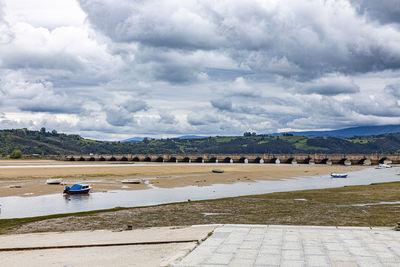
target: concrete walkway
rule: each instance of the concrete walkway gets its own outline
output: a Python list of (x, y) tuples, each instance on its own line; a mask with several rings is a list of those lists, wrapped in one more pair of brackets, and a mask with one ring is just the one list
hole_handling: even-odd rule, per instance
[(320, 227), (298, 226), (263, 226), (241, 225), (224, 225), (215, 229), (214, 234), (174, 266), (185, 267), (198, 266), (321, 266), (400, 266), (400, 233), (387, 228), (377, 228), (373, 229), (358, 227)]
[(198, 242), (206, 238), (217, 226), (193, 226), (191, 227), (167, 227), (143, 229), (119, 232), (105, 231), (90, 231), (55, 233), (42, 233), (11, 235), (0, 235), (0, 266), (96, 266), (169, 266), (186, 255), (197, 246)]

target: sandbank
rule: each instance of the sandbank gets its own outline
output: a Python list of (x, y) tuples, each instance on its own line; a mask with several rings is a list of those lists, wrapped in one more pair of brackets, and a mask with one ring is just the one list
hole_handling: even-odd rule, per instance
[[(0, 168), (0, 197), (13, 196), (33, 196), (57, 193), (61, 193), (64, 185), (45, 185), (46, 180), (50, 178), (62, 178), (67, 185), (71, 185), (75, 183), (88, 183), (94, 186), (93, 192), (101, 192), (111, 190), (138, 190), (149, 189), (153, 186), (164, 188), (168, 188), (188, 186), (208, 186), (214, 184), (227, 184), (239, 182), (253, 182), (261, 180), (271, 180), (292, 179), (298, 177), (325, 175), (334, 172), (349, 172), (359, 170), (366, 166), (320, 165), (260, 164), (228, 164), (224, 165), (208, 164), (177, 164), (173, 163), (163, 164), (138, 164), (104, 163), (100, 165), (96, 162), (92, 164), (87, 162), (80, 168), (76, 162), (51, 161), (39, 160), (6, 161), (2, 160), (0, 166), (21, 166), (21, 168)], [(140, 184), (122, 184), (120, 181), (127, 178), (139, 178), (144, 181)], [(225, 173), (212, 173), (213, 168), (223, 169)], [(19, 185), (21, 188), (9, 188), (13, 185)], [(68, 168), (54, 165), (70, 165)]]

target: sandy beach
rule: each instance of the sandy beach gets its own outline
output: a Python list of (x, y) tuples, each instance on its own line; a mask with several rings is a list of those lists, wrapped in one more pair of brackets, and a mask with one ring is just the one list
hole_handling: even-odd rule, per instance
[[(215, 184), (226, 184), (244, 181), (249, 182), (260, 180), (277, 180), (328, 174), (334, 172), (349, 172), (365, 168), (361, 166), (294, 165), (284, 164), (277, 165), (243, 164), (222, 165), (204, 164), (137, 164), (128, 164), (104, 163), (100, 164), (96, 162), (92, 164), (85, 163), (80, 165), (75, 162), (36, 160), (4, 160), (0, 162), (0, 166), (21, 166), (10, 168), (0, 168), (0, 197), (13, 196), (34, 196), (61, 192), (64, 185), (45, 185), (46, 180), (50, 178), (62, 178), (67, 185), (71, 185), (75, 183), (88, 183), (94, 186), (93, 192), (101, 192), (111, 190), (136, 190), (149, 188), (153, 186), (164, 188), (180, 187), (189, 185), (204, 186)], [(122, 184), (120, 181), (127, 178), (142, 178), (144, 182), (140, 184)], [(225, 173), (212, 173), (213, 168), (223, 169)], [(21, 188), (9, 188), (16, 185)]]

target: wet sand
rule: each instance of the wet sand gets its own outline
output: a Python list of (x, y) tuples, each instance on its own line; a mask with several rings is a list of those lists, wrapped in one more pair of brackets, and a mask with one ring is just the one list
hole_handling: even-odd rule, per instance
[[(100, 162), (89, 163), (37, 160), (0, 160), (0, 166), (21, 166), (21, 168), (0, 168), (0, 197), (13, 196), (35, 196), (62, 192), (64, 185), (46, 185), (45, 181), (50, 178), (62, 178), (67, 185), (71, 185), (75, 183), (88, 183), (94, 186), (93, 192), (99, 192), (111, 190), (136, 190), (149, 188), (153, 186), (164, 188), (182, 187), (191, 185), (198, 186), (206, 186), (214, 184), (229, 184), (239, 182), (249, 182), (261, 180), (279, 180), (300, 177), (324, 175), (334, 172), (349, 172), (366, 168), (362, 166), (293, 165), (287, 164), (274, 165), (264, 164), (229, 164), (225, 165), (209, 164), (177, 164), (173, 163), (167, 164), (126, 164), (119, 162)], [(127, 178), (142, 178), (147, 183), (135, 184), (122, 184), (120, 181)], [(213, 168), (224, 169), (225, 173), (211, 173)], [(22, 188), (8, 188), (13, 185), (18, 185)], [(75, 167), (70, 165), (91, 165), (87, 166)], [(51, 165), (65, 165), (70, 167), (55, 166)], [(119, 164), (117, 167), (112, 165)]]

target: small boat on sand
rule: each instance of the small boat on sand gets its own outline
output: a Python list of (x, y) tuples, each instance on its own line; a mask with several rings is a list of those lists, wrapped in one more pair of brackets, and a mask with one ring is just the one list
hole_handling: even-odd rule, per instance
[(379, 165), (375, 167), (375, 169), (379, 169), (392, 168), (392, 166), (387, 164), (379, 164)]
[(55, 178), (53, 179), (48, 179), (46, 182), (46, 184), (52, 184), (50, 185), (55, 184), (60, 184), (64, 181), (63, 180), (62, 178)]
[(136, 178), (131, 178), (133, 179), (125, 179), (121, 181), (123, 184), (140, 184), (141, 182), (141, 180)]
[(347, 178), (348, 174), (344, 173), (331, 173), (331, 177), (334, 178)]
[(64, 194), (87, 194), (92, 189), (92, 185), (84, 184), (74, 184), (74, 185), (70, 187), (68, 186), (65, 187)]
[(213, 169), (212, 172), (215, 173), (224, 173), (224, 170), (220, 169)]

